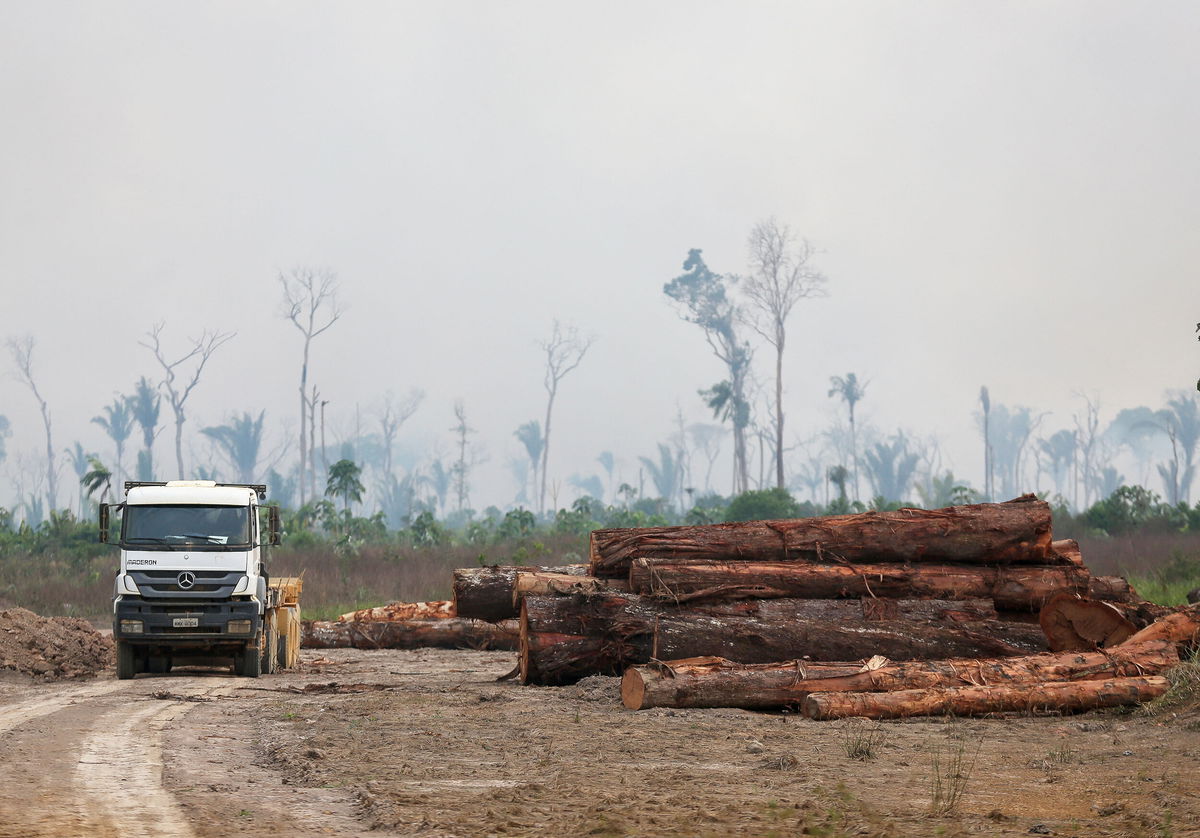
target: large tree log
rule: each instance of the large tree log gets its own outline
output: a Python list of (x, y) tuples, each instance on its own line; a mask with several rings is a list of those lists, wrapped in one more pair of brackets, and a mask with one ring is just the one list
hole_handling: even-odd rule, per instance
[(629, 579), (632, 592), (678, 602), (711, 599), (791, 597), (933, 597), (946, 599), (993, 598), (996, 609), (1034, 611), (1059, 592), (1087, 594), (1090, 576), (1087, 570), (1073, 565), (1043, 566), (1015, 565), (998, 567), (942, 564), (834, 564), (736, 561), (720, 562), (689, 559), (633, 559)]
[(590, 565), (592, 576), (624, 577), (635, 558), (674, 559), (865, 563), (908, 562), (999, 564), (1025, 563), (1046, 564), (1071, 562), (1054, 554), (1051, 548), (1051, 514), (1048, 504), (1029, 495), (1004, 503), (959, 506), (936, 510), (906, 509), (817, 518), (686, 526), (598, 530), (591, 532)]
[(497, 623), (460, 619), (439, 619), (384, 622), (303, 621), (301, 645), (305, 648), (412, 649), (425, 647), (512, 650), (518, 649), (519, 627), (515, 621)]
[(1121, 646), (1105, 652), (1063, 653), (985, 660), (966, 659), (894, 662), (878, 657), (864, 664), (795, 661), (753, 665), (737, 663), (718, 658), (698, 658), (629, 667), (624, 674), (620, 690), (624, 706), (633, 710), (655, 707), (695, 708), (734, 707), (749, 709), (775, 709), (797, 706), (809, 693), (839, 691), (866, 692), (958, 686), (1032, 684), (1048, 681), (1093, 680), (1124, 676), (1160, 674), (1180, 662), (1174, 645), (1160, 640), (1129, 646)]
[(864, 616), (860, 602), (829, 600), (745, 600), (699, 605), (685, 609), (624, 594), (606, 593), (585, 597), (525, 597), (522, 603), (520, 672), (524, 683), (565, 684), (593, 674), (620, 675), (627, 666), (651, 661), (714, 655), (745, 663), (761, 663), (798, 658), (841, 661), (881, 654), (894, 659), (1015, 656), (1044, 650), (1044, 640), (1037, 626), (996, 620), (955, 620), (962, 613), (947, 608), (937, 617), (918, 615), (930, 603), (915, 601), (897, 608), (897, 617), (875, 621)]
[(956, 716), (976, 716), (1002, 712), (1073, 712), (1141, 703), (1158, 697), (1165, 693), (1169, 685), (1166, 677), (1150, 676), (1009, 686), (979, 686), (902, 690), (894, 692), (816, 692), (806, 696), (801, 705), (803, 715), (816, 721), (852, 717), (883, 719), (952, 714)]
[(1091, 601), (1072, 594), (1061, 594), (1052, 598), (1041, 610), (1039, 620), (1051, 651), (1085, 650), (1115, 646), (1127, 640), (1137, 631), (1137, 627), (1130, 621), (1111, 603)]
[(518, 611), (514, 604), (514, 587), (518, 574), (532, 572), (549, 572), (581, 576), (586, 575), (586, 565), (566, 565), (557, 567), (517, 566), (490, 566), (475, 568), (461, 568), (453, 571), (453, 600), (456, 614), (463, 618), (493, 621), (517, 618)]
[(545, 596), (564, 596), (576, 594), (591, 594), (606, 590), (627, 592), (630, 586), (624, 580), (608, 579), (551, 572), (533, 571), (517, 573), (513, 589), (513, 616), (519, 615), (520, 600), (526, 595)]
[(456, 617), (452, 601), (429, 601), (427, 602), (393, 602), (383, 606), (349, 612), (338, 617), (337, 621), (371, 622), (380, 621), (449, 619)]
[(1126, 640), (1127, 645), (1148, 640), (1164, 640), (1175, 644), (1180, 652), (1181, 656), (1193, 653), (1200, 647), (1200, 604), (1180, 608), (1173, 613), (1163, 617), (1145, 628), (1141, 629)]

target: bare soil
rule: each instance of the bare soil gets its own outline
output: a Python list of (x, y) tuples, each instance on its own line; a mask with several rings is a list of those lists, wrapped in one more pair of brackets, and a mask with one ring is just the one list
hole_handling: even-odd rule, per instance
[(1191, 703), (1148, 713), (1094, 713), (1071, 717), (818, 723), (790, 715), (728, 710), (625, 710), (619, 703), (616, 678), (590, 678), (567, 688), (534, 688), (495, 680), (513, 668), (512, 652), (306, 650), (300, 671), (249, 680), (199, 668), (117, 682), (109, 672), (86, 683), (0, 678), (0, 836), (17, 835), (291, 835), (855, 835), (876, 836), (977, 835), (1200, 836), (1200, 717)]
[(24, 608), (0, 610), (0, 670), (8, 670), (47, 679), (90, 677), (113, 665), (113, 644), (110, 637), (103, 636), (84, 620), (70, 617), (42, 617)]

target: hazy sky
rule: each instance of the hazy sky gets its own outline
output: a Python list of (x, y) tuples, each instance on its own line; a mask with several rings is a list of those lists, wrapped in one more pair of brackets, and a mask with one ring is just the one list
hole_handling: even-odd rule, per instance
[[(432, 456), (450, 453), (453, 400), (462, 398), (489, 461), (477, 471), (472, 505), (507, 504), (515, 490), (505, 462), (521, 452), (512, 430), (545, 410), (538, 343), (558, 317), (597, 337), (587, 359), (563, 384), (556, 416), (550, 476), (598, 473), (597, 453), (615, 450), (626, 480), (670, 433), (678, 404), (689, 421), (710, 421), (696, 393), (724, 375), (697, 328), (679, 320), (661, 291), (693, 246), (721, 273), (746, 270), (746, 235), (756, 221), (773, 215), (819, 246), (830, 295), (796, 307), (785, 364), (790, 437), (810, 437), (829, 425), (838, 405), (828, 398), (829, 376), (853, 371), (870, 382), (861, 412), (881, 430), (943, 435), (947, 465), (979, 484), (982, 467), (973, 415), (982, 384), (996, 401), (1051, 412), (1043, 428), (1068, 427), (1082, 391), (1099, 396), (1106, 421), (1122, 406), (1160, 405), (1166, 388), (1191, 387), (1200, 373), (1200, 291), (1194, 274), (1200, 259), (1200, 6), (1190, 2), (894, 3), (66, 3), (0, 2), (0, 337), (34, 334), (38, 381), (52, 408), (56, 448), (78, 440), (111, 458), (111, 444), (88, 418), (157, 367), (138, 339), (160, 319), (173, 346), (209, 327), (239, 333), (217, 356), (190, 403), (190, 430), (265, 408), (274, 434), (296, 414), (300, 337), (279, 315), (278, 273), (298, 265), (329, 266), (341, 277), (346, 316), (314, 345), (312, 377), (329, 403), (330, 429), (351, 433), (356, 403), (366, 421), (383, 391), (422, 387), (428, 396), (403, 437)], [(43, 446), (37, 407), (3, 356), (0, 409), (14, 427), (0, 475), (0, 503), (19, 465)], [(167, 433), (156, 448), (159, 463), (171, 462)], [(756, 360), (767, 382), (767, 349)]]

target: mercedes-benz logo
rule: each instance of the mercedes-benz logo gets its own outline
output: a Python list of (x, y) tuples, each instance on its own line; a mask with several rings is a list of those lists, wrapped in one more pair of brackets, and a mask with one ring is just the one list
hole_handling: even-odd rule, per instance
[(177, 578), (177, 582), (180, 589), (187, 590), (192, 588), (196, 582), (194, 573), (188, 571), (184, 571), (179, 574)]

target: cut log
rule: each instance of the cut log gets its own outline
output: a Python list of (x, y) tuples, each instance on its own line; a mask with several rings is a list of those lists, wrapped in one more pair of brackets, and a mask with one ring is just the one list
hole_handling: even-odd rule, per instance
[(1142, 703), (1163, 695), (1170, 685), (1163, 676), (1148, 676), (1010, 686), (975, 686), (906, 690), (891, 692), (815, 692), (804, 698), (801, 707), (804, 715), (816, 721), (852, 717), (883, 719), (938, 715), (977, 716), (1003, 712), (1041, 713), (1052, 712), (1072, 712)]
[(1174, 645), (1163, 641), (1151, 641), (1141, 644), (1120, 646), (1106, 652), (1062, 653), (984, 660), (967, 659), (895, 662), (876, 657), (865, 664), (794, 661), (753, 665), (741, 664), (718, 658), (697, 658), (636, 666), (626, 669), (621, 684), (622, 701), (627, 708), (636, 710), (654, 707), (693, 708), (730, 707), (767, 710), (797, 706), (810, 692), (866, 692), (958, 686), (1031, 684), (1049, 681), (1093, 680), (1124, 676), (1161, 674), (1180, 661)]
[(994, 620), (955, 621), (952, 608), (938, 617), (918, 617), (917, 609), (930, 604), (915, 602), (898, 609), (899, 619), (870, 620), (863, 616), (860, 602), (831, 600), (745, 600), (697, 605), (685, 609), (627, 594), (604, 593), (586, 597), (525, 597), (522, 603), (520, 668), (523, 682), (548, 685), (569, 683), (591, 674), (619, 675), (629, 665), (661, 660), (714, 655), (745, 663), (761, 663), (807, 657), (816, 660), (846, 661), (881, 654), (894, 659), (1013, 656), (1045, 650), (1038, 626)]
[(846, 597), (933, 597), (947, 599), (992, 598), (997, 609), (1035, 611), (1057, 593), (1088, 593), (1090, 575), (1086, 569), (1071, 565), (1045, 566), (1015, 565), (999, 567), (939, 564), (838, 564), (736, 561), (720, 562), (686, 559), (636, 559), (632, 563), (629, 577), (630, 591), (680, 603), (698, 600), (785, 597), (833, 598)]
[(1084, 567), (1084, 563), (1078, 542), (1072, 539), (1055, 540), (1051, 544), (1051, 552), (1060, 559), (1080, 567)]
[(1051, 651), (1088, 650), (1115, 646), (1129, 639), (1138, 628), (1110, 603), (1087, 600), (1073, 594), (1061, 594), (1051, 599), (1041, 610), (1039, 621)]
[(518, 573), (545, 572), (583, 576), (587, 570), (586, 565), (568, 565), (559, 567), (493, 566), (455, 569), (453, 573), (453, 600), (456, 614), (462, 618), (494, 621), (517, 618), (518, 612), (514, 604), (514, 587)]
[(411, 649), (420, 648), (456, 648), (514, 650), (518, 648), (519, 627), (515, 621), (497, 623), (453, 618), (452, 619), (373, 622), (304, 621), (302, 627), (302, 647), (307, 648)]
[(1122, 603), (1140, 603), (1144, 601), (1124, 577), (1116, 576), (1091, 577), (1086, 594), (1088, 599)]
[(998, 564), (1026, 563), (1049, 564), (1071, 562), (1052, 553), (1050, 507), (1030, 494), (1006, 503), (965, 505), (936, 510), (906, 509), (831, 517), (686, 526), (596, 530), (590, 535), (590, 574), (605, 577), (624, 577), (635, 558), (670, 559), (869, 563), (900, 562)]
[(1200, 603), (1181, 608), (1133, 634), (1126, 642), (1131, 644), (1149, 640), (1165, 640), (1176, 645), (1182, 656), (1194, 653), (1200, 646)]
[(554, 572), (535, 571), (518, 573), (513, 588), (513, 616), (519, 615), (520, 600), (526, 595), (549, 596), (560, 596), (597, 593), (604, 590), (627, 591), (629, 586), (625, 581), (613, 579), (600, 579), (595, 577), (566, 574)]
[(395, 602), (382, 606), (345, 613), (336, 619), (340, 622), (352, 621), (359, 622), (367, 622), (390, 621), (420, 619), (418, 620), (446, 619), (456, 617), (452, 601), (429, 601), (427, 602)]

